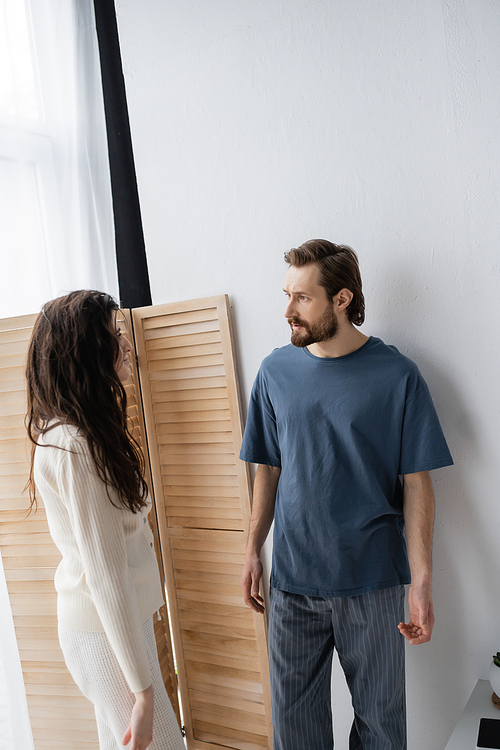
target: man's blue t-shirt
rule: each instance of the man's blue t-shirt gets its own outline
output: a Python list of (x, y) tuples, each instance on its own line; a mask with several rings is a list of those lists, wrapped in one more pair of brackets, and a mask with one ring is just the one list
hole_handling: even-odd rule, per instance
[(243, 461), (281, 467), (276, 502), (271, 586), (288, 592), (316, 596), (350, 596), (410, 582), (403, 528), (401, 475), (443, 467), (453, 463), (426, 384), (416, 365), (394, 347), (385, 345), (380, 339), (372, 337), (352, 354), (334, 358), (318, 358), (305, 349), (290, 345), (275, 350), (263, 361), (253, 387), (240, 457)]

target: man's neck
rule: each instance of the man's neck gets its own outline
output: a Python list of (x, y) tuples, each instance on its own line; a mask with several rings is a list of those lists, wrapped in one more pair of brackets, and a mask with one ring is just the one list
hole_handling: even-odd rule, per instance
[(365, 335), (355, 328), (351, 323), (347, 323), (345, 326), (341, 326), (335, 337), (326, 341), (312, 344), (307, 347), (308, 351), (316, 357), (325, 358), (334, 358), (347, 355), (355, 351), (365, 344), (369, 337)]

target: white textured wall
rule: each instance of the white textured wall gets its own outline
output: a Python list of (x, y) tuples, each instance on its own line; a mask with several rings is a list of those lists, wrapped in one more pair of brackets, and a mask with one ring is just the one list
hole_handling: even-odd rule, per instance
[[(486, 678), (491, 654), (500, 649), (500, 513), (498, 477), (500, 424), (499, 374), (499, 314), (500, 3), (496, 0), (329, 0), (209, 1), (117, 0), (117, 11), (154, 303), (229, 292), (233, 304), (242, 388), (245, 402), (260, 361), (272, 348), (288, 342), (288, 328), (282, 316), (283, 251), (315, 236), (353, 245), (360, 257), (367, 302), (366, 333), (378, 335), (416, 360), (430, 385), (457, 467), (434, 472), (438, 504), (435, 551), (435, 599), (437, 623), (431, 644), (408, 650), (409, 750), (442, 750), (477, 678)], [(338, 669), (334, 681), (338, 737), (345, 738), (349, 714), (347, 695)]]

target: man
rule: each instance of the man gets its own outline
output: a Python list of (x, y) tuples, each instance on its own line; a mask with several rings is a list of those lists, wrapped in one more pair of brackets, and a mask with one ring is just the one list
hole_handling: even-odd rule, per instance
[[(404, 636), (412, 645), (430, 641), (434, 620), (431, 590), (431, 558), (434, 499), (429, 470), (453, 464), (426, 385), (416, 365), (391, 346), (356, 329), (364, 320), (364, 302), (357, 257), (352, 249), (323, 240), (311, 240), (284, 255), (289, 266), (284, 288), (288, 303), (284, 314), (292, 328), (291, 345), (274, 350), (262, 363), (253, 388), (240, 458), (258, 464), (249, 537), (241, 584), (246, 604), (258, 613), (265, 611), (258, 587), (262, 574), (261, 549), (275, 518), (269, 623), (269, 650), (275, 750), (326, 750), (333, 747), (330, 688), (332, 655), (335, 646), (351, 693), (355, 716), (350, 737), (350, 750), (404, 750), (406, 746), (406, 719), (404, 677)], [(410, 622), (404, 625), (404, 587), (409, 582)]]

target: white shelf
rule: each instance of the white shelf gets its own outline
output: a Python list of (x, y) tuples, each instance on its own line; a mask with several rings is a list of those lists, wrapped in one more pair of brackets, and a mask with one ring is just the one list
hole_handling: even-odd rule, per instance
[(477, 738), (480, 718), (500, 719), (500, 709), (496, 708), (491, 700), (492, 690), (490, 683), (486, 680), (479, 680), (476, 685), (466, 706), (444, 750), (476, 750), (477, 746)]

